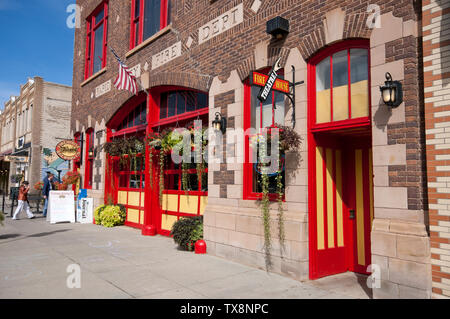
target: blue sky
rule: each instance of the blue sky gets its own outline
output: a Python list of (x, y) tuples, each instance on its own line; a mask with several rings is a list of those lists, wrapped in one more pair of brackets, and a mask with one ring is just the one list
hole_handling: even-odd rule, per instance
[(70, 14), (65, 11), (69, 4), (75, 3), (75, 0), (0, 0), (0, 36), (1, 40), (0, 49), (0, 108), (3, 109), (5, 103), (11, 95), (18, 95), (20, 91), (20, 85), (25, 83), (28, 77), (41, 76), (46, 81), (68, 85), (72, 84), (74, 31), (67, 26), (66, 22)]

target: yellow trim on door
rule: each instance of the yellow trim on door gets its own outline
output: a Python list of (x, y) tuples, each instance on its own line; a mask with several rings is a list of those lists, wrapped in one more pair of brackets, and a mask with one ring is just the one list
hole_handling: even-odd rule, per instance
[(356, 196), (356, 217), (357, 239), (358, 264), (365, 265), (365, 258), (364, 223), (364, 205), (363, 172), (363, 157), (362, 155), (363, 153), (361, 149), (357, 149), (355, 152), (355, 160)]
[(317, 230), (317, 246), (319, 250), (325, 249), (324, 236), (324, 206), (323, 201), (324, 197), (323, 190), (323, 150), (321, 147), (317, 147), (316, 150), (316, 208)]
[(337, 242), (338, 247), (344, 247), (344, 236), (343, 215), (342, 184), (342, 168), (341, 151), (336, 149), (336, 156), (335, 154), (336, 160), (336, 199), (337, 231), (337, 236), (338, 244)]
[(334, 235), (334, 205), (333, 182), (333, 149), (326, 149), (326, 186), (327, 192), (326, 197), (327, 195), (327, 230), (328, 244), (328, 248), (335, 248)]

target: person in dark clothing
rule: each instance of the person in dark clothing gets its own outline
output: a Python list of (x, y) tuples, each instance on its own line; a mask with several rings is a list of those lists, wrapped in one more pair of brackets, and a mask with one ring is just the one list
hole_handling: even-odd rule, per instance
[(50, 191), (54, 189), (53, 181), (54, 177), (54, 175), (49, 171), (47, 172), (47, 176), (48, 177), (44, 178), (44, 183), (42, 191), (42, 194), (45, 200), (43, 215), (45, 217), (47, 216), (48, 202)]

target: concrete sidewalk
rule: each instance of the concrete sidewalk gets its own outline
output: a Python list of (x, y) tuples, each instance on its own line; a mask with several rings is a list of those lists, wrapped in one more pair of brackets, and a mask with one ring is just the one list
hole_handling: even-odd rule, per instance
[[(118, 227), (110, 229), (94, 225), (70, 224), (49, 225), (41, 216), (28, 221), (22, 212), (21, 220), (14, 221), (7, 216), (4, 227), (0, 227), (0, 298), (169, 298), (196, 299), (219, 298), (273, 298), (277, 299), (286, 298), (369, 298), (364, 278), (349, 273), (312, 282), (301, 283), (291, 279), (207, 255), (197, 255), (191, 252), (179, 251), (171, 238), (159, 236), (153, 237), (143, 237), (138, 230), (126, 227)], [(66, 281), (69, 275), (66, 268), (73, 263), (81, 266), (81, 288), (68, 289)]]

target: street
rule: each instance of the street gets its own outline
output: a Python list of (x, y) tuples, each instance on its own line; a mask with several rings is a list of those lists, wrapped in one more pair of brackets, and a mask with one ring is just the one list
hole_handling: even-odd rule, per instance
[[(225, 298), (278, 299), (369, 298), (364, 286), (365, 278), (349, 273), (304, 283), (208, 255), (197, 255), (191, 252), (179, 251), (171, 238), (159, 236), (153, 237), (143, 237), (139, 230), (126, 227), (106, 228), (95, 225), (71, 224), (48, 224), (40, 214), (34, 219), (28, 220), (23, 212), (20, 220), (14, 221), (8, 216), (0, 230), (0, 299), (19, 298), (61, 298), (65, 299), (80, 298), (152, 298), (162, 299), (169, 298), (192, 299)], [(80, 288), (69, 288), (68, 281), (76, 264), (80, 266)]]

